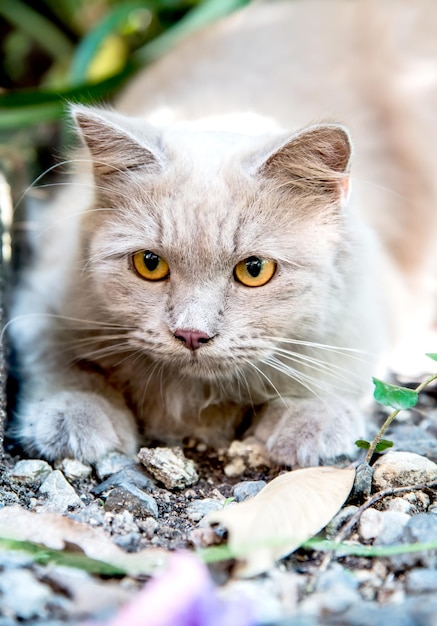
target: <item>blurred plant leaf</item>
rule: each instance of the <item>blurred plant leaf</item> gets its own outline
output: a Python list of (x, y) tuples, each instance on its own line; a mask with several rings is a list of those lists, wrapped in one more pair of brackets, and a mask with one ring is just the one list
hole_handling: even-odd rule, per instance
[(24, 552), (30, 555), (34, 561), (40, 564), (53, 564), (81, 569), (93, 574), (113, 576), (124, 575), (128, 574), (128, 569), (88, 557), (83, 553), (65, 550), (54, 550), (32, 542), (0, 537), (0, 549)]
[(0, 0), (0, 15), (10, 23), (27, 34), (55, 59), (62, 57), (70, 57), (73, 53), (73, 46), (69, 39), (49, 20), (42, 15), (20, 0)]
[(437, 361), (437, 353), (427, 353), (426, 356), (435, 361)]
[[(145, 2), (141, 0), (129, 2), (113, 7), (103, 18), (95, 28), (88, 33), (80, 42), (74, 54), (69, 76), (71, 85), (83, 83), (90, 78), (88, 72), (91, 64), (96, 62), (99, 53), (104, 42), (119, 29), (133, 11), (140, 8), (147, 8), (151, 3)], [(109, 74), (115, 74), (122, 70), (127, 58), (127, 49), (124, 48), (118, 60), (119, 65)], [(93, 83), (99, 77), (98, 72), (91, 77)], [(104, 77), (108, 77), (108, 73)]]
[[(139, 69), (163, 54), (179, 40), (203, 26), (239, 8), (249, 4), (252, 0), (204, 0), (189, 11), (186, 15), (167, 30), (147, 44), (136, 51), (129, 57), (123, 70), (106, 79), (94, 84), (84, 82), (61, 89), (26, 89), (0, 93), (0, 130), (6, 130), (43, 121), (59, 119), (65, 110), (68, 102), (93, 103), (102, 98), (107, 98), (124, 83), (126, 79)], [(164, 6), (168, 7), (179, 6), (177, 0), (163, 0), (163, 2), (150, 2), (150, 6)], [(80, 67), (85, 68), (85, 60)], [(0, 6), (3, 6), (3, 0), (0, 0)], [(18, 0), (14, 0), (14, 4), (18, 4)], [(8, 5), (13, 0), (7, 0)], [(143, 6), (149, 3), (144, 2)]]
[(411, 408), (417, 404), (418, 400), (418, 395), (417, 391), (403, 387), (390, 384), (373, 377), (373, 382), (375, 386), (374, 393), (374, 399), (379, 403), (385, 406), (388, 406), (398, 410)]

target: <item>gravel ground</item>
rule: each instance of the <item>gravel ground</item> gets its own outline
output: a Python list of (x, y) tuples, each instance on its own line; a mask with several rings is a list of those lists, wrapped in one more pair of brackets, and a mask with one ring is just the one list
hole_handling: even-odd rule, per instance
[[(208, 512), (221, 509), (232, 498), (241, 501), (251, 497), (282, 470), (277, 467), (270, 467), (254, 447), (234, 442), (228, 450), (215, 451), (195, 441), (190, 441), (175, 456), (167, 449), (155, 450), (146, 450), (140, 455), (148, 469), (134, 458), (113, 454), (92, 467), (67, 459), (53, 467), (43, 461), (23, 459), (9, 441), (2, 466), (0, 502), (3, 509), (14, 505), (43, 514), (48, 512), (80, 522), (100, 531), (125, 552), (134, 553), (145, 548), (162, 548), (166, 550), (195, 549), (222, 542), (223, 532), (211, 529), (203, 519)], [(230, 559), (209, 568), (223, 598), (248, 597), (259, 623), (292, 626), (386, 624), (431, 626), (437, 623), (437, 550), (374, 558), (335, 555), (300, 549), (266, 573), (251, 580), (233, 579)], [(387, 436), (396, 444), (375, 462), (370, 506), (365, 507), (362, 494), (353, 494), (325, 531), (324, 536), (341, 539), (353, 544), (387, 546), (400, 544), (437, 542), (437, 417), (436, 388), (423, 396), (419, 407), (402, 413)], [(84, 620), (112, 616), (119, 606), (128, 601), (147, 580), (144, 576), (102, 577), (51, 563), (38, 565), (25, 553), (3, 549), (0, 553), (0, 626), (19, 623), (53, 625), (62, 624), (82, 624)], [(22, 509), (11, 509), (19, 521)]]

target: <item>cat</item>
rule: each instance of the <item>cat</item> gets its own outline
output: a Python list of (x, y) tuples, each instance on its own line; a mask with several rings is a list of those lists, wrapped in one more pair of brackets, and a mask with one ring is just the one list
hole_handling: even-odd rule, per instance
[[(436, 60), (426, 36), (416, 48), (414, 42), (423, 21), (431, 36), (437, 15), (429, 1), (426, 20), (412, 3), (379, 2), (376, 13), (369, 2), (295, 0), (287, 2), (257, 3), (190, 38), (134, 79), (111, 109), (71, 107), (82, 148), (76, 157), (74, 178), (38, 221), (37, 258), (25, 272), (14, 298), (9, 329), (20, 362), (22, 385), (16, 413), (17, 435), (28, 452), (53, 460), (70, 455), (90, 463), (114, 449), (133, 455), (143, 440), (173, 443), (192, 435), (218, 447), (244, 432), (261, 442), (274, 462), (293, 467), (317, 465), (354, 452), (354, 440), (366, 436), (368, 419), (361, 405), (380, 360), (398, 338), (410, 335), (409, 324), (427, 325), (432, 317), (437, 220), (434, 205), (436, 194), (432, 163), (435, 126), (427, 123), (436, 81), (410, 88), (407, 62)], [(370, 38), (382, 32), (378, 47)]]

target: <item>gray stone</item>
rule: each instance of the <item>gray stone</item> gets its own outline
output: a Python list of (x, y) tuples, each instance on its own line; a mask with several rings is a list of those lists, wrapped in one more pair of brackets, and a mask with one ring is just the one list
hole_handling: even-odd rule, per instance
[(373, 476), (373, 484), (376, 490), (380, 490), (392, 487), (408, 486), (422, 483), (437, 480), (437, 464), (422, 456), (411, 452), (391, 451), (377, 460), (373, 467), (374, 471)]
[[(404, 528), (400, 541), (402, 544), (425, 543), (430, 543), (437, 542), (437, 515), (426, 513), (420, 513), (420, 514), (412, 516)], [(393, 555), (390, 559), (394, 567), (399, 569), (407, 567), (412, 567), (418, 564), (421, 564), (429, 568), (434, 568), (437, 564), (437, 550), (424, 551), (404, 554)]]
[(152, 538), (156, 532), (159, 526), (158, 522), (153, 517), (149, 517), (144, 520), (140, 520), (138, 524), (140, 529), (143, 531), (148, 539)]
[(61, 470), (67, 479), (75, 481), (84, 480), (91, 475), (92, 469), (90, 465), (83, 463), (77, 459), (65, 458), (55, 467)]
[(106, 456), (99, 459), (95, 464), (95, 468), (97, 475), (100, 480), (103, 480), (125, 468), (136, 464), (136, 460), (132, 457), (118, 452), (109, 452)]
[(339, 617), (338, 615), (333, 615), (323, 620), (323, 626), (362, 626), (386, 626), (390, 625), (403, 626), (418, 626), (418, 624), (412, 616), (407, 613), (406, 608), (404, 604), (385, 606), (381, 607), (374, 603), (361, 601), (358, 601)]
[(330, 539), (334, 538), (340, 530), (352, 517), (357, 511), (358, 507), (354, 505), (350, 505), (340, 510), (337, 514), (329, 523), (325, 529), (326, 538)]
[(355, 497), (360, 498), (366, 498), (370, 495), (372, 486), (373, 470), (371, 466), (366, 463), (361, 463), (357, 468), (352, 492)]
[(46, 495), (47, 499), (42, 508), (46, 511), (64, 513), (71, 509), (83, 506), (83, 502), (79, 497), (74, 489), (59, 470), (53, 470), (42, 484), (39, 490), (39, 493)]
[(241, 502), (253, 497), (258, 494), (261, 489), (265, 487), (267, 483), (261, 479), (257, 481), (243, 481), (236, 484), (233, 489), (233, 492), (236, 502)]
[(392, 544), (400, 539), (404, 528), (410, 519), (409, 515), (405, 513), (394, 511), (381, 511), (371, 508), (369, 508), (362, 513), (358, 528), (360, 538), (364, 541), (375, 540), (375, 544), (385, 545)]
[(118, 536), (114, 539), (114, 543), (125, 550), (129, 552), (135, 551), (139, 544), (141, 539), (141, 536), (139, 532), (133, 532), (125, 535)]
[(205, 499), (192, 501), (188, 506), (186, 510), (187, 516), (192, 522), (198, 522), (208, 514), (215, 511), (222, 510), (224, 505), (224, 500), (218, 500), (210, 498)]
[(352, 573), (344, 568), (339, 563), (333, 563), (330, 569), (322, 573), (318, 579), (316, 587), (317, 591), (328, 591), (336, 587), (343, 586), (341, 587), (349, 588), (354, 590), (358, 588), (358, 581), (356, 577), (354, 577)]
[(424, 568), (420, 568), (414, 569), (406, 573), (405, 581), (407, 590), (411, 593), (423, 593), (437, 591), (437, 570)]
[(152, 475), (158, 480), (164, 484), (167, 489), (182, 489), (190, 486), (198, 482), (199, 478), (194, 462), (185, 457), (181, 448), (177, 447), (169, 448), (162, 447), (160, 448), (141, 448), (137, 456), (141, 462)]
[(394, 450), (412, 452), (425, 457), (432, 461), (437, 462), (437, 440), (428, 432), (423, 428), (418, 426), (401, 424), (397, 426), (393, 437)]
[(12, 481), (26, 485), (39, 487), (41, 484), (53, 470), (51, 466), (45, 461), (38, 459), (25, 459), (17, 462), (14, 466), (11, 472), (10, 477)]
[(105, 511), (119, 512), (126, 510), (138, 517), (143, 518), (151, 516), (158, 517), (158, 507), (155, 499), (144, 491), (133, 485), (130, 485), (129, 488), (116, 487), (108, 495), (105, 502)]
[(1, 609), (3, 613), (15, 615), (21, 620), (27, 620), (38, 617), (38, 618), (45, 617), (47, 604), (53, 596), (52, 590), (46, 585), (36, 580), (32, 573), (26, 569), (17, 569), (13, 570), (8, 570), (0, 574)]
[(129, 466), (121, 470), (110, 476), (99, 485), (93, 488), (92, 492), (96, 495), (100, 495), (109, 489), (116, 487), (120, 487), (128, 490), (131, 486), (135, 486), (141, 489), (153, 490), (155, 486), (150, 478), (146, 476), (142, 469), (135, 466)]

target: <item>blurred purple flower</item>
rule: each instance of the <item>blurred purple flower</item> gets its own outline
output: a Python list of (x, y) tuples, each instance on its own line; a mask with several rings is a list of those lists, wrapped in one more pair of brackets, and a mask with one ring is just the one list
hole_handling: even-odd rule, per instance
[(134, 598), (131, 602), (120, 610), (114, 618), (104, 624), (106, 626), (256, 626), (252, 605), (247, 598), (223, 600), (218, 597), (217, 590), (210, 579), (207, 568), (195, 557), (187, 552), (179, 552), (172, 555), (163, 574), (150, 581)]

